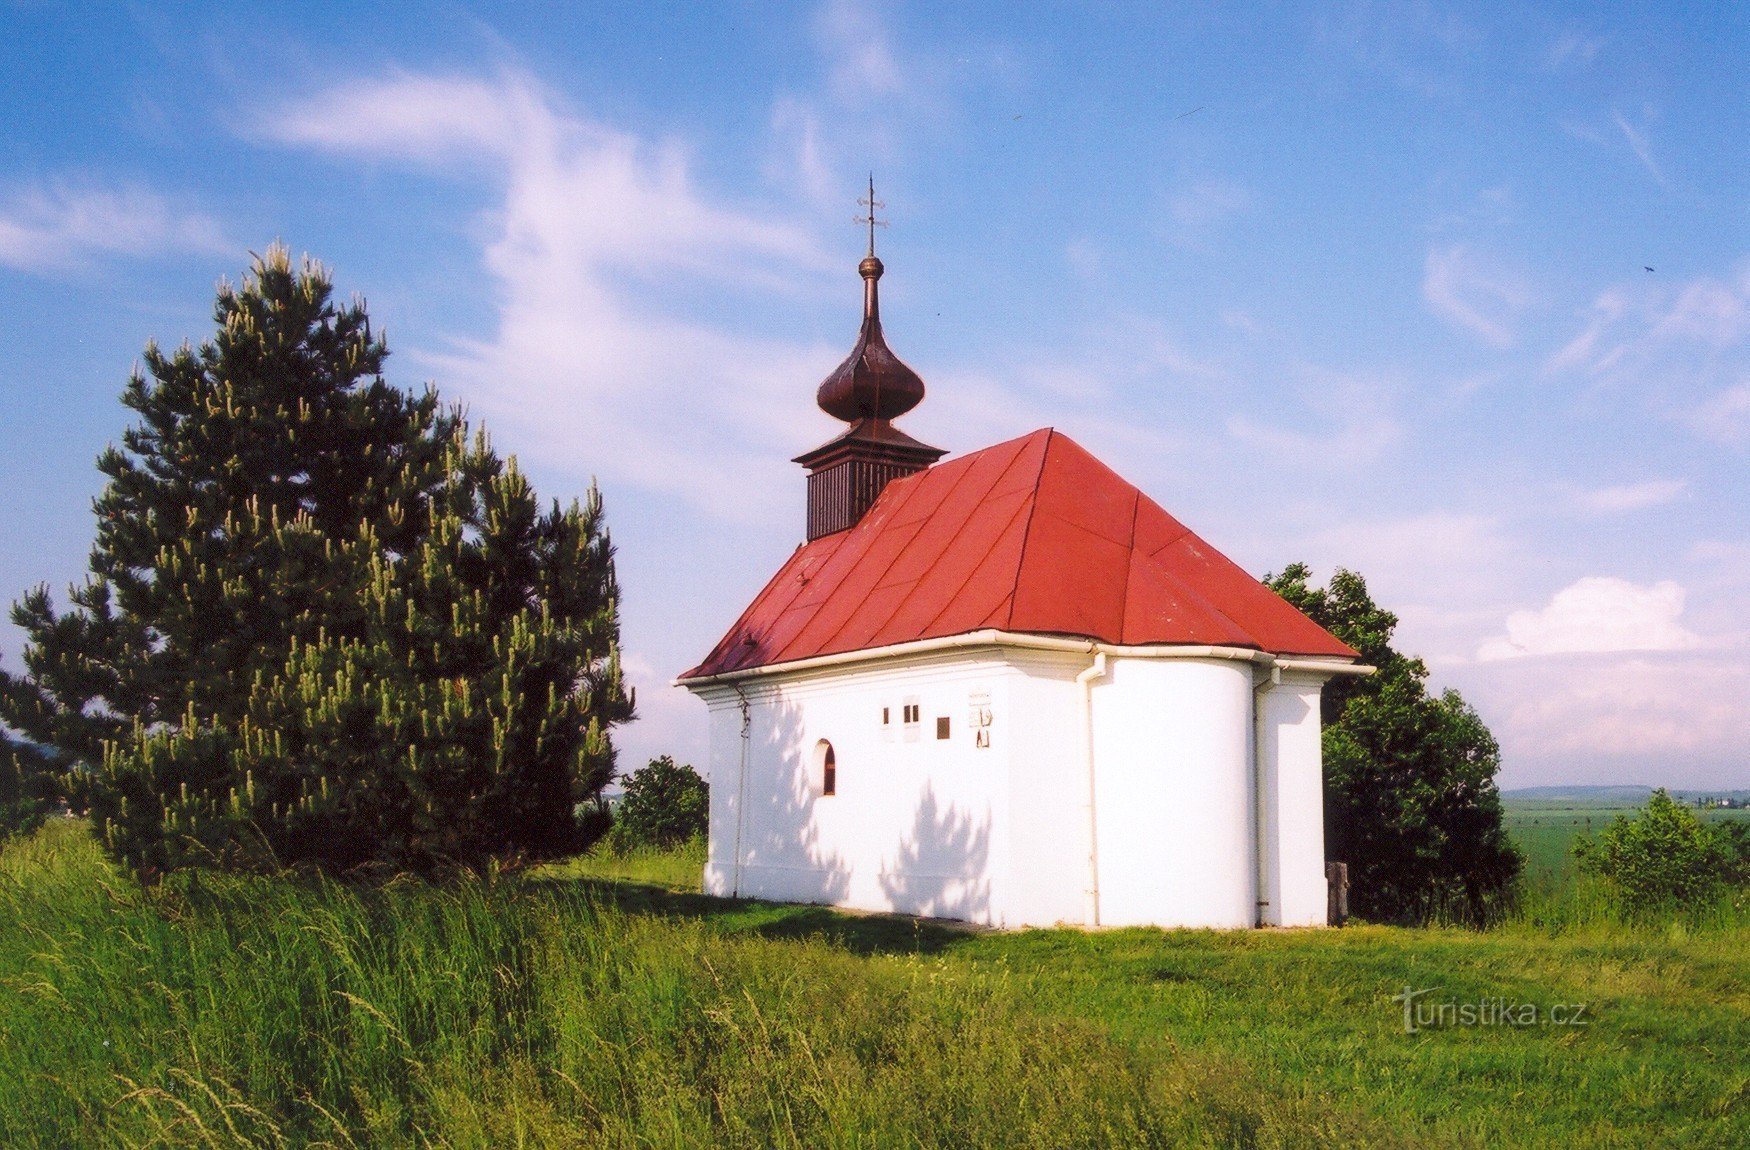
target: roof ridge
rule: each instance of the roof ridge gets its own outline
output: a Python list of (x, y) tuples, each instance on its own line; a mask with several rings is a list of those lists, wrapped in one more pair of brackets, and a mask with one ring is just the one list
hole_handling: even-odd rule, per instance
[(1170, 583), (1176, 596), (1226, 624), (1256, 647), (1263, 650), (1265, 645), (1253, 631), (1220, 607), (1217, 603), (1187, 580), (1174, 572), (1154, 556), (1145, 554), (1141, 557), (1154, 568), (1156, 576)]
[[(927, 633), (945, 614), (956, 606), (960, 595), (982, 569), (984, 564), (995, 553), (993, 544), (993, 551), (972, 568), (967, 575), (955, 589), (955, 593), (947, 601), (927, 622), (923, 630)], [(1012, 515), (1010, 519), (996, 535), (996, 539), (999, 543), (1013, 524), (1027, 506), (1028, 500), (1023, 500)], [(1025, 557), (1025, 527), (1017, 566)], [(1005, 600), (1012, 605), (1014, 594), (1012, 590)]]
[[(955, 475), (947, 490), (935, 505), (935, 509), (939, 510), (967, 479), (974, 469), (970, 465), (961, 469), (960, 473)], [(920, 525), (920, 529), (911, 536), (894, 556), (888, 565), (888, 571), (897, 565), (924, 534), (924, 529)], [(902, 598), (876, 628), (877, 633), (889, 623), (907, 607), (906, 600)], [(887, 584), (882, 584), (878, 579), (874, 588), (871, 589), (871, 594)], [(912, 582), (911, 590), (915, 590), (922, 577)], [(972, 458), (976, 453), (963, 457), (963, 459)], [(845, 626), (849, 625), (851, 619), (847, 618)], [(839, 630), (842, 634), (843, 627)]]
[(1125, 636), (1125, 630), (1128, 620), (1128, 614), (1130, 583), (1135, 571), (1136, 540), (1137, 526), (1143, 495), (1140, 489), (1132, 485), (1133, 503), (1124, 583), (1119, 602), (1119, 635), (1121, 639)]
[(1013, 619), (1014, 603), (1018, 596), (1021, 578), (1026, 566), (1028, 555), (1028, 546), (1033, 522), (1038, 512), (1038, 497), (1040, 485), (1043, 481), (1044, 471), (1049, 458), (1053, 440), (1057, 434), (1054, 428), (1044, 428), (1045, 444), (1041, 451), (1039, 467), (1034, 479), (1026, 523), (1022, 531), (1022, 536), (1014, 578), (1009, 597), (1010, 609), (1009, 620)]

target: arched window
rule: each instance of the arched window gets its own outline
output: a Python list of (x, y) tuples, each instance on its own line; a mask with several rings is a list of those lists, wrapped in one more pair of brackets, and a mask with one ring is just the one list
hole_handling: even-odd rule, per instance
[(815, 775), (821, 796), (833, 796), (836, 792), (836, 754), (830, 742), (822, 739), (815, 748)]

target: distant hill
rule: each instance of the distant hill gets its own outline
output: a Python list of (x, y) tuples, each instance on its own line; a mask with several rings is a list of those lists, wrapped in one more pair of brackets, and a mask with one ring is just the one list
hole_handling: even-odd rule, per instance
[(1645, 802), (1654, 788), (1642, 785), (1599, 785), (1595, 786), (1546, 786), (1510, 789), (1501, 792), (1504, 799), (1549, 801), (1576, 800), (1594, 804), (1604, 801), (1622, 802), (1639, 804)]
[[(1605, 806), (1639, 806), (1645, 803), (1654, 788), (1642, 785), (1615, 785), (1577, 786), (1548, 786), (1508, 789), (1501, 792), (1503, 800), (1510, 805), (1546, 807), (1563, 804), (1592, 807)], [(1692, 803), (1701, 798), (1729, 798), (1738, 803), (1750, 800), (1750, 789), (1673, 789), (1668, 792), (1680, 803)]]

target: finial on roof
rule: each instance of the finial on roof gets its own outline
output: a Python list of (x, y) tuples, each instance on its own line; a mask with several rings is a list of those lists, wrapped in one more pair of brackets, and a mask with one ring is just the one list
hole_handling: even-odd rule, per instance
[(867, 198), (858, 199), (868, 212), (856, 220), (868, 227), (868, 252), (857, 269), (865, 284), (862, 330), (850, 356), (823, 382), (816, 397), (820, 407), (834, 417), (852, 423), (864, 419), (891, 420), (917, 406), (924, 396), (924, 382), (886, 346), (880, 324), (878, 282), (885, 268), (875, 254), (874, 237), (876, 227), (887, 225), (876, 214), (886, 204), (876, 199), (871, 172)]
[(887, 222), (876, 217), (877, 210), (886, 207), (885, 203), (876, 199), (873, 184), (873, 175), (871, 171), (868, 182), (868, 197), (859, 199), (859, 204), (867, 208), (867, 215), (856, 217), (856, 222), (868, 224), (868, 243), (867, 258), (875, 258), (875, 227), (887, 227)]

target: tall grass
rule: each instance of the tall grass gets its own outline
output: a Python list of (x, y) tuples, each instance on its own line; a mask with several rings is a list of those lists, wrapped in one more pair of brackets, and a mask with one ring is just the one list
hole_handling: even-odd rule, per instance
[(0, 852), (0, 1143), (13, 1148), (83, 1145), (816, 1146), (935, 1145), (1100, 1146), (1227, 1142), (1235, 1130), (1269, 1127), (1268, 1105), (1225, 1093), (1188, 1063), (1164, 1078), (1092, 1025), (1029, 1013), (1002, 971), (953, 971), (923, 954), (869, 961), (819, 938), (782, 941), (722, 934), (699, 920), (623, 912), (586, 884), (519, 875), (354, 887), (319, 878), (188, 876), (146, 893), (111, 872), (76, 825), (62, 823)]
[[(1579, 870), (1575, 853), (1576, 842), (1591, 830), (1594, 819), (1601, 830), (1614, 816), (1634, 813), (1639, 807), (1597, 807), (1583, 811), (1509, 808), (1507, 823), (1509, 832), (1525, 859), (1525, 868), (1509, 895), (1492, 908), (1489, 926), (1510, 931), (1629, 936), (1674, 936), (1735, 934), (1750, 931), (1750, 888), (1729, 887), (1701, 905), (1633, 908), (1607, 879)], [(1741, 811), (1702, 811), (1708, 822), (1741, 816)]]
[(672, 848), (643, 846), (617, 851), (605, 840), (588, 853), (563, 863), (549, 865), (542, 873), (557, 878), (598, 878), (654, 885), (671, 890), (698, 891), (707, 855), (706, 840), (698, 837)]
[[(115, 875), (76, 824), (62, 822), (0, 848), (0, 1146), (1422, 1146), (1750, 1146), (1750, 935), (1725, 925), (1688, 937), (1590, 920), (1570, 928), (1283, 931), (954, 932), (904, 919), (841, 916), (820, 908), (710, 900), (691, 892), (697, 858), (587, 859), (539, 872), (357, 886), (308, 877), (181, 876), (148, 893)], [(1406, 1034), (1392, 996), (1411, 986), (1454, 999), (1587, 1004), (1588, 1027), (1458, 1028)], [(664, 867), (689, 877), (665, 890)]]

